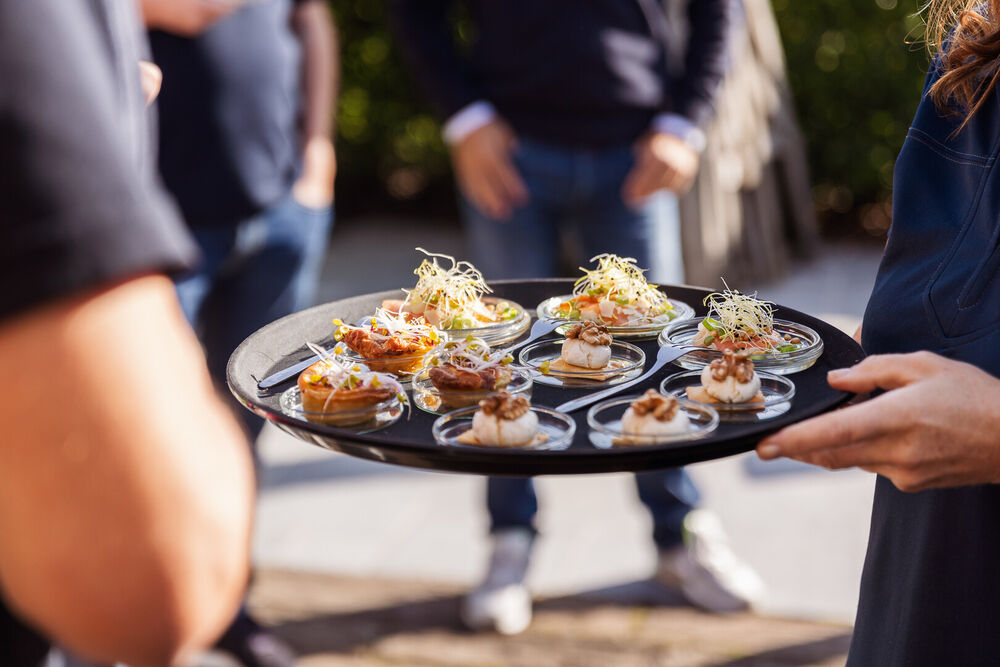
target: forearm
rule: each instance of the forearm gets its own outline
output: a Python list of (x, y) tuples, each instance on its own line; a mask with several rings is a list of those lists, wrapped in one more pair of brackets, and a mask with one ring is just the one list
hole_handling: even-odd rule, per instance
[(246, 444), (231, 416), (215, 395), (196, 341), (183, 319), (168, 279), (149, 276), (28, 313), (0, 328), (0, 364), (10, 385), (19, 388), (0, 404), (0, 418), (7, 429), (0, 451), (0, 584), (11, 605), (55, 640), (94, 660), (162, 665), (190, 646), (209, 643), (234, 613), (246, 583), (253, 480)]
[(340, 63), (338, 35), (331, 13), (326, 3), (320, 0), (311, 0), (295, 5), (292, 16), (292, 27), (301, 44), (303, 57), (302, 64), (302, 124), (303, 138), (306, 143), (313, 139), (332, 141), (336, 107), (336, 99), (340, 83)]
[(738, 10), (733, 0), (691, 0), (688, 4), (688, 13), (690, 32), (684, 70), (675, 87), (672, 111), (683, 116), (696, 125), (703, 125), (713, 116), (715, 98), (719, 87), (728, 70), (730, 54), (730, 46), (734, 28), (738, 20)]

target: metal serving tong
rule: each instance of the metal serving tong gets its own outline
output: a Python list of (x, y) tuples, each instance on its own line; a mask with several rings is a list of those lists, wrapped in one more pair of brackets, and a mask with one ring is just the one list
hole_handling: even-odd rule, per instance
[[(265, 390), (272, 388), (296, 376), (321, 358), (320, 355), (313, 355), (307, 359), (272, 374), (258, 382), (258, 389)], [(512, 353), (546, 335), (565, 323), (564, 321), (543, 320), (539, 319), (532, 325), (528, 338), (511, 347), (505, 349), (506, 351)]]
[(662, 345), (658, 352), (654, 363), (645, 373), (630, 381), (615, 385), (607, 389), (572, 400), (562, 404), (555, 408), (556, 412), (570, 413), (619, 393), (651, 377), (665, 365), (693, 351), (695, 347), (680, 347), (669, 345)]

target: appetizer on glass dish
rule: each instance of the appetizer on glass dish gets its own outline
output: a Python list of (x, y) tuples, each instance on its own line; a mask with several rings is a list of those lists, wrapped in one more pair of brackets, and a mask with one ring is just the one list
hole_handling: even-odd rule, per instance
[[(481, 273), (469, 262), (459, 261), (448, 255), (432, 253), (416, 248), (427, 256), (414, 272), (418, 278), (417, 285), (406, 291), (406, 298), (402, 300), (388, 300), (382, 303), (386, 309), (403, 314), (422, 315), (430, 324), (443, 331), (447, 337), (454, 339), (470, 334), (486, 339), (493, 344), (513, 340), (530, 325), (530, 317), (521, 306), (511, 301), (487, 296), (493, 291), (486, 283)], [(448, 260), (450, 266), (442, 266), (438, 259)]]
[(666, 378), (660, 384), (661, 393), (681, 397), (710, 406), (719, 411), (722, 421), (733, 422), (758, 421), (772, 418), (785, 413), (791, 408), (791, 401), (795, 394), (795, 386), (790, 380), (781, 376), (757, 371), (748, 351), (735, 352), (728, 350), (701, 370), (677, 373)]
[(580, 268), (585, 273), (575, 284), (573, 294), (550, 298), (538, 306), (539, 317), (576, 321), (593, 321), (609, 327), (614, 336), (639, 337), (655, 335), (667, 324), (674, 320), (693, 316), (693, 310), (681, 302), (669, 299), (659, 288), (646, 280), (643, 269), (639, 268), (634, 259), (610, 254), (603, 254), (590, 259), (598, 265), (593, 269)]
[(535, 343), (523, 349), (519, 355), (520, 362), (540, 374), (535, 380), (540, 383), (561, 386), (597, 386), (603, 383), (609, 384), (626, 380), (640, 373), (646, 357), (641, 349), (627, 343), (614, 341), (607, 327), (592, 321), (573, 324), (562, 330), (564, 341), (550, 340)]
[(286, 412), (315, 423), (341, 427), (350, 427), (373, 423), (382, 418), (389, 423), (398, 417), (407, 401), (404, 389), (393, 376), (371, 371), (362, 364), (346, 362), (317, 347), (317, 351), (323, 358), (311, 365), (298, 376), (297, 386), (289, 390), (282, 396), (282, 405)]
[(360, 326), (347, 325), (342, 320), (334, 320), (335, 329), (334, 338), (349, 349), (345, 350), (339, 346), (335, 351), (342, 354), (351, 361), (362, 362), (374, 371), (390, 373), (400, 376), (409, 376), (423, 366), (424, 357), (442, 341), (438, 331), (421, 316), (409, 314), (393, 314), (382, 308), (377, 308), (375, 314)]
[(755, 370), (753, 362), (746, 351), (735, 353), (731, 350), (726, 350), (722, 358), (714, 360), (702, 370), (700, 377), (701, 385), (687, 387), (686, 392), (689, 399), (703, 403), (746, 404), (751, 403), (763, 405), (765, 398), (761, 391), (761, 379)]
[(590, 440), (598, 448), (667, 444), (681, 442), (705, 437), (717, 427), (719, 420), (718, 413), (710, 407), (678, 398), (671, 394), (664, 394), (651, 389), (638, 397), (611, 399), (595, 405), (588, 413), (587, 421), (591, 429)]
[(495, 351), (481, 338), (467, 336), (463, 341), (448, 341), (426, 358), (424, 368), (413, 378), (414, 400), (418, 407), (432, 413), (437, 413), (477, 404), (487, 394), (503, 390), (514, 394), (530, 396), (532, 382), (530, 374), (512, 366), (513, 357), (504, 350)]
[(660, 345), (695, 348), (675, 362), (684, 368), (699, 369), (722, 357), (725, 352), (746, 352), (759, 369), (779, 374), (789, 374), (801, 371), (813, 365), (822, 353), (823, 343), (818, 333), (806, 325), (774, 318), (775, 304), (757, 298), (756, 294), (749, 295), (727, 288), (723, 291), (710, 294), (703, 300), (709, 311), (703, 319), (693, 318), (672, 323), (659, 336)]
[(526, 396), (500, 392), (488, 396), (479, 401), (477, 405), (447, 413), (435, 421), (432, 431), (436, 441), (443, 445), (538, 449), (555, 450), (567, 448), (571, 444), (575, 429), (575, 422), (567, 415), (544, 408), (532, 406)]

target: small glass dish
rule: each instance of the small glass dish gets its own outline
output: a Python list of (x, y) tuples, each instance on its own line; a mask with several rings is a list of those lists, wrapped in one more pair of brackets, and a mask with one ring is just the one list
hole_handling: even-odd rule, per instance
[(522, 349), (518, 357), (520, 364), (530, 369), (534, 374), (534, 382), (551, 386), (566, 388), (597, 388), (617, 384), (633, 378), (641, 374), (645, 361), (645, 354), (641, 349), (632, 344), (614, 340), (611, 345), (611, 359), (608, 364), (614, 368), (593, 370), (582, 368), (575, 370), (552, 368), (553, 363), (561, 359), (561, 352), (565, 339), (556, 339), (537, 342)]
[(349, 347), (344, 342), (338, 343), (344, 350), (337, 355), (349, 362), (363, 365), (372, 371), (390, 374), (402, 382), (409, 381), (413, 375), (423, 368), (425, 357), (437, 348), (432, 347), (422, 353), (379, 358), (366, 358)]
[(567, 415), (547, 408), (532, 406), (531, 410), (538, 416), (538, 434), (544, 437), (544, 441), (537, 441), (521, 447), (501, 447), (470, 444), (459, 441), (460, 437), (472, 429), (472, 418), (479, 407), (473, 406), (446, 413), (433, 423), (432, 431), (435, 441), (442, 445), (455, 447), (474, 448), (484, 448), (494, 450), (507, 450), (512, 449), (542, 451), (558, 451), (567, 449), (571, 445), (576, 429), (576, 422)]
[(511, 372), (510, 382), (505, 386), (494, 391), (472, 391), (466, 392), (442, 390), (435, 387), (430, 378), (429, 368), (424, 368), (414, 376), (411, 383), (413, 391), (413, 401), (416, 406), (428, 413), (440, 415), (460, 408), (477, 406), (479, 401), (491, 394), (500, 391), (505, 391), (514, 395), (522, 395), (530, 400), (532, 392), (533, 382), (531, 375), (526, 369), (507, 367)]
[(642, 396), (634, 395), (629, 397), (612, 399), (596, 404), (587, 412), (587, 422), (590, 428), (590, 441), (597, 448), (608, 449), (679, 444), (706, 438), (717, 428), (720, 420), (719, 414), (712, 407), (684, 399), (678, 399), (681, 409), (685, 411), (690, 421), (690, 429), (684, 433), (659, 436), (631, 435), (623, 432), (621, 421), (625, 412), (634, 401), (638, 400)]
[[(674, 307), (671, 311), (650, 321), (624, 326), (608, 326), (609, 333), (615, 338), (636, 339), (647, 339), (656, 337), (667, 326), (672, 322), (694, 317), (694, 308), (683, 302), (668, 298), (669, 303)], [(573, 298), (573, 294), (548, 298), (538, 305), (536, 311), (540, 319), (562, 320), (570, 324), (580, 321), (569, 319), (563, 316), (558, 309), (559, 305)]]
[[(774, 330), (783, 336), (787, 335), (801, 340), (801, 346), (794, 351), (784, 352), (757, 353), (750, 355), (756, 369), (780, 375), (788, 375), (808, 369), (818, 360), (823, 351), (823, 341), (817, 332), (807, 326), (786, 320), (774, 319)], [(698, 325), (704, 318), (692, 318), (674, 322), (664, 329), (658, 339), (659, 344), (693, 348), (694, 350), (673, 362), (684, 369), (698, 370), (723, 356), (722, 352), (715, 349), (693, 346), (692, 342), (698, 330)]]
[[(528, 329), (531, 323), (531, 317), (521, 305), (513, 301), (496, 297), (482, 297), (481, 301), (487, 305), (494, 305), (504, 302), (519, 312), (514, 319), (471, 328), (455, 329), (437, 329), (445, 341), (454, 340), (462, 341), (469, 336), (480, 338), (493, 347), (515, 340)], [(364, 318), (363, 322), (371, 318)]]
[(296, 385), (281, 394), (279, 401), (280, 409), (287, 415), (307, 422), (320, 424), (361, 434), (376, 431), (395, 423), (403, 413), (405, 408), (399, 397), (395, 395), (383, 401), (361, 410), (333, 412), (311, 412), (303, 410), (300, 390)]
[(790, 379), (770, 373), (756, 372), (761, 381), (760, 391), (764, 398), (763, 402), (732, 403), (700, 402), (687, 396), (687, 388), (693, 386), (701, 387), (701, 375), (703, 371), (698, 371), (685, 371), (668, 376), (661, 383), (659, 389), (662, 394), (669, 394), (681, 399), (685, 399), (711, 407), (719, 413), (722, 422), (750, 422), (771, 419), (787, 412), (791, 407), (791, 401), (795, 395), (795, 385)]

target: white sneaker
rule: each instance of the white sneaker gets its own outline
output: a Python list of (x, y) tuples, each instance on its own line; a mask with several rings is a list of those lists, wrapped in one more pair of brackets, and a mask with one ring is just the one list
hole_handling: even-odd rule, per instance
[(534, 534), (530, 530), (519, 528), (501, 530), (493, 535), (493, 550), (487, 574), (482, 584), (467, 595), (463, 600), (460, 611), (461, 620), (469, 628), (476, 631), (493, 630), (505, 635), (514, 635), (522, 632), (530, 625), (532, 614), (532, 600), (524, 581), (530, 558)]
[(728, 539), (717, 516), (706, 510), (693, 510), (684, 518), (684, 544), (672, 549), (661, 551), (656, 579), (666, 586), (680, 591), (690, 603), (706, 611), (717, 613), (736, 612), (746, 610), (761, 599), (764, 589), (763, 581), (750, 566), (738, 558), (730, 547)]

